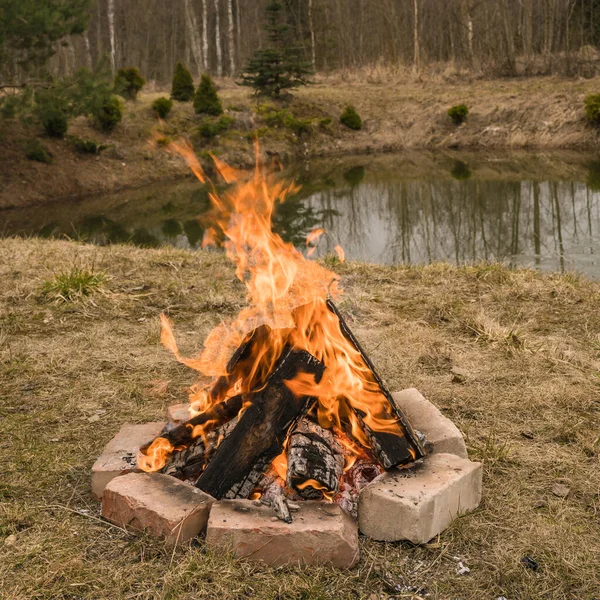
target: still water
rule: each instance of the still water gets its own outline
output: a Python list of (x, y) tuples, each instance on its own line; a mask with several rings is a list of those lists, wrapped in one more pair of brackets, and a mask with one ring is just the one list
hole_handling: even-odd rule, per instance
[[(302, 191), (278, 207), (274, 227), (286, 239), (303, 248), (306, 233), (314, 227), (324, 227), (328, 233), (318, 242), (317, 257), (331, 252), (340, 243), (349, 259), (388, 264), (399, 263), (420, 264), (444, 260), (458, 265), (485, 259), (555, 271), (576, 271), (600, 279), (600, 160), (576, 153), (538, 153), (486, 154), (450, 152), (446, 153), (415, 153), (377, 157), (364, 156), (299, 164), (281, 175), (298, 180)], [(99, 244), (128, 242), (144, 246), (172, 245), (183, 248), (199, 249), (204, 231), (198, 219), (209, 207), (207, 189), (189, 178), (177, 183), (162, 184), (105, 196), (95, 196), (24, 209), (0, 211), (0, 235), (64, 236)]]

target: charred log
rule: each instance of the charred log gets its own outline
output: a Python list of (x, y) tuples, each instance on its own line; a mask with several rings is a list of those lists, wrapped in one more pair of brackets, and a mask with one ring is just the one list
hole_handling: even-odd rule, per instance
[(288, 449), (287, 485), (305, 499), (321, 499), (324, 491), (313, 485), (305, 486), (308, 481), (315, 481), (319, 487), (335, 493), (338, 491), (340, 479), (343, 473), (344, 461), (343, 449), (335, 439), (331, 431), (323, 428), (305, 417), (298, 424), (291, 434)]
[(251, 403), (241, 416), (236, 427), (219, 448), (195, 485), (215, 498), (247, 498), (272, 460), (281, 452), (288, 433), (314, 402), (314, 398), (307, 396), (296, 397), (284, 383), (293, 379), (301, 372), (313, 374), (318, 384), (324, 371), (324, 365), (307, 352), (290, 348), (286, 348), (262, 390), (252, 395), (249, 399)]
[(339, 320), (342, 333), (352, 344), (361, 355), (363, 360), (371, 372), (374, 380), (386, 401), (387, 414), (379, 416), (398, 421), (397, 434), (372, 430), (364, 422), (365, 414), (353, 408), (360, 421), (371, 444), (373, 453), (381, 465), (387, 470), (413, 461), (424, 456), (425, 451), (419, 439), (406, 418), (394, 402), (383, 381), (376, 371), (374, 366), (332, 301), (328, 299), (327, 304), (329, 310), (335, 314)]

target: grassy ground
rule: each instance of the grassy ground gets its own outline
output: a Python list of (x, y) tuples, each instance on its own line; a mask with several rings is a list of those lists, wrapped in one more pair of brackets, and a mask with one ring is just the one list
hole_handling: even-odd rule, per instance
[[(201, 540), (170, 553), (160, 541), (131, 535), (100, 520), (98, 506), (89, 491), (90, 467), (102, 448), (123, 423), (162, 419), (167, 405), (184, 400), (193, 376), (159, 345), (159, 313), (167, 310), (175, 324), (183, 350), (193, 354), (210, 328), (241, 307), (243, 290), (222, 256), (211, 252), (190, 253), (173, 249), (145, 250), (122, 246), (100, 248), (61, 241), (7, 239), (0, 241), (0, 595), (4, 599), (220, 599), (248, 598), (265, 599), (427, 598), (438, 599), (593, 599), (600, 591), (600, 285), (569, 275), (546, 275), (489, 264), (458, 269), (443, 264), (416, 268), (355, 264), (333, 265), (342, 276), (347, 295), (340, 307), (392, 389), (416, 386), (464, 431), (472, 459), (485, 461), (484, 496), (480, 510), (457, 521), (442, 535), (426, 546), (362, 541), (362, 559), (358, 567), (346, 573), (325, 568), (266, 569), (209, 552)], [(520, 564), (529, 555), (541, 565), (536, 573)], [(553, 494), (559, 482), (570, 489), (566, 499)], [(464, 371), (464, 383), (453, 383), (452, 367)], [(458, 559), (471, 569), (468, 575), (457, 575)], [(74, 271), (76, 288), (60, 274)]]
[[(482, 81), (458, 81), (443, 79), (396, 78), (388, 71), (370, 70), (351, 77), (339, 75), (318, 80), (317, 84), (299, 91), (286, 107), (295, 117), (313, 121), (310, 131), (299, 136), (288, 126), (278, 126), (257, 113), (256, 104), (249, 91), (230, 80), (220, 80), (220, 92), (227, 115), (234, 119), (228, 130), (209, 141), (197, 132), (200, 121), (189, 104), (177, 104), (159, 135), (163, 137), (190, 136), (200, 156), (212, 150), (234, 166), (247, 166), (253, 162), (252, 136), (259, 135), (265, 153), (285, 163), (317, 156), (416, 149), (483, 148), (598, 148), (597, 131), (586, 125), (583, 108), (584, 97), (598, 91), (599, 78), (575, 80), (547, 77)], [(71, 123), (69, 133), (110, 145), (100, 156), (78, 154), (67, 141), (43, 139), (54, 156), (54, 164), (48, 165), (26, 160), (24, 141), (42, 133), (36, 126), (25, 127), (18, 122), (4, 122), (0, 137), (0, 152), (3, 157), (0, 172), (0, 209), (44, 202), (61, 197), (111, 191), (184, 175), (189, 171), (181, 160), (149, 145), (148, 140), (157, 128), (157, 121), (150, 107), (151, 102), (168, 91), (141, 93), (137, 103), (127, 103), (124, 120), (111, 135), (95, 131), (83, 117)], [(355, 105), (363, 120), (363, 130), (356, 132), (341, 126), (338, 121), (341, 112), (347, 103)], [(467, 123), (459, 127), (452, 125), (446, 115), (448, 107), (465, 102), (470, 110)], [(319, 126), (321, 119), (332, 119), (331, 125)]]

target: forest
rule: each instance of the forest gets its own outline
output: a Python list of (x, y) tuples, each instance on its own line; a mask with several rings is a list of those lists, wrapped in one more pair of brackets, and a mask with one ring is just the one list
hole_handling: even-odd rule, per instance
[[(591, 76), (595, 73), (598, 56), (596, 46), (600, 39), (600, 0), (390, 0), (286, 0), (286, 15), (295, 39), (317, 72), (354, 69), (378, 64), (398, 68), (407, 67), (443, 70), (449, 65), (460, 71), (491, 76), (533, 75), (554, 73)], [(97, 0), (90, 8), (88, 29), (81, 35), (70, 35), (62, 40), (49, 66), (55, 75), (69, 75), (79, 68), (94, 66), (104, 56), (108, 56), (113, 70), (130, 65), (137, 65), (149, 80), (164, 83), (170, 79), (173, 63), (183, 60), (196, 76), (205, 70), (216, 77), (237, 75), (254, 50), (263, 44), (265, 35), (261, 28), (266, 0), (179, 0), (172, 2), (157, 0)], [(1, 74), (6, 83), (19, 81), (19, 73), (4, 63)]]

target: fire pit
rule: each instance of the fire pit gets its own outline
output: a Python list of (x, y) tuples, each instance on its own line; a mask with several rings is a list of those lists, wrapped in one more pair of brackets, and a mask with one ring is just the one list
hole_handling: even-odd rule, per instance
[[(297, 188), (274, 179), (258, 163), (253, 176), (245, 179), (215, 158), (220, 175), (233, 186), (224, 194), (211, 193), (213, 208), (206, 230), (205, 244), (223, 244), (248, 292), (248, 304), (235, 318), (223, 323), (210, 333), (198, 358), (181, 357), (169, 320), (162, 316), (162, 342), (182, 362), (203, 376), (191, 389), (189, 405), (171, 411), (170, 422), (123, 428), (93, 467), (93, 492), (103, 499), (103, 516), (114, 523), (163, 535), (172, 544), (186, 541), (207, 528), (206, 543), (275, 565), (304, 562), (350, 567), (358, 560), (358, 529), (375, 539), (425, 542), (441, 532), (458, 515), (477, 507), (481, 492), (481, 465), (468, 461), (461, 432), (415, 390), (391, 394), (333, 301), (342, 297), (337, 275), (309, 259), (323, 230), (315, 230), (308, 235), (306, 256), (270, 229), (274, 206)], [(171, 149), (181, 152), (201, 181), (207, 181), (189, 146), (174, 144)]]

